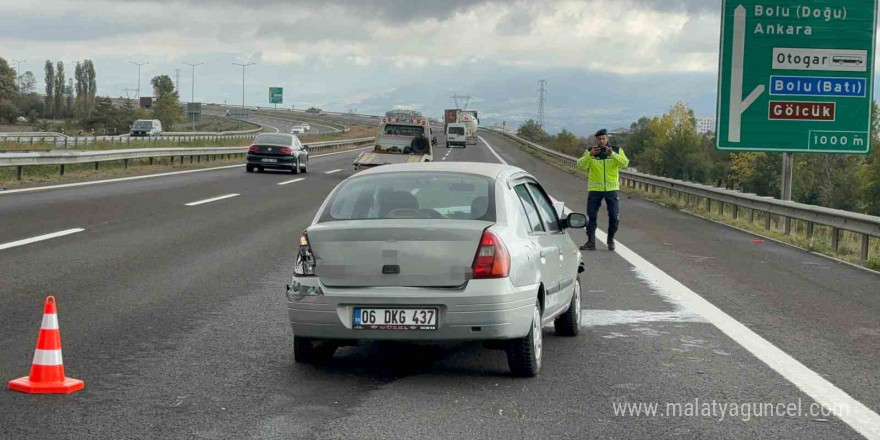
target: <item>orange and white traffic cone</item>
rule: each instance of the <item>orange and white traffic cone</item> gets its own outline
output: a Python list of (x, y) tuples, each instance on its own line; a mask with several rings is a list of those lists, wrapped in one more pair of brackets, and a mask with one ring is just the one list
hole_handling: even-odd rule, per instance
[(43, 319), (29, 376), (13, 380), (8, 383), (9, 389), (33, 394), (56, 393), (71, 393), (83, 389), (84, 381), (65, 377), (62, 355), (60, 332), (58, 326), (56, 303), (54, 296), (48, 296), (45, 303)]

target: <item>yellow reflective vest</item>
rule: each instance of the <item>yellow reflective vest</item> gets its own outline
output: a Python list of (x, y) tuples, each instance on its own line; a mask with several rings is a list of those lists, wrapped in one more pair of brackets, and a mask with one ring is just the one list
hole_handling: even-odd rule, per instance
[(587, 149), (584, 154), (577, 162), (578, 169), (584, 170), (588, 170), (588, 191), (614, 191), (619, 190), (619, 170), (628, 166), (629, 161), (622, 148), (612, 147), (612, 152), (605, 160), (593, 157)]

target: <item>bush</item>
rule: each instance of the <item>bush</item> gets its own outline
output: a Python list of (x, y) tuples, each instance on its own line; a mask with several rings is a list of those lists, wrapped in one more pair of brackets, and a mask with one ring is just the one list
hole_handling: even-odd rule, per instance
[(4, 119), (10, 124), (14, 125), (16, 122), (16, 118), (19, 114), (19, 109), (11, 102), (7, 100), (0, 100), (0, 119)]

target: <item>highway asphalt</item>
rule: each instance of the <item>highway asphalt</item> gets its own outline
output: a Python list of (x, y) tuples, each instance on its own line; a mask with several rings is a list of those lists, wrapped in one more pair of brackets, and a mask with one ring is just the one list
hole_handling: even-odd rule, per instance
[[(292, 127), (300, 125), (304, 121), (297, 117), (298, 113), (290, 111), (282, 110), (274, 111), (261, 109), (259, 112), (251, 112), (248, 117), (247, 121), (258, 124), (264, 127), (266, 132), (276, 132), (289, 133)], [(331, 133), (339, 131), (339, 129), (331, 126), (312, 122), (308, 122), (310, 129), (306, 134), (316, 134)], [(205, 113), (217, 116), (224, 116), (227, 109), (231, 109), (232, 107), (217, 106), (205, 111)]]
[[(284, 296), (299, 233), (308, 225), (328, 191), (352, 173), (354, 151), (313, 158), (306, 175), (276, 172), (245, 174), (243, 167), (32, 193), (0, 195), (0, 379), (7, 381), (28, 374), (46, 294), (56, 294), (67, 375), (86, 381), (85, 390), (71, 395), (30, 396), (10, 391), (0, 391), (0, 438), (222, 438), (371, 439), (439, 438), (546, 439), (667, 438), (862, 438), (849, 422), (830, 414), (812, 414), (813, 398), (768, 364), (774, 355), (756, 351), (742, 335), (726, 333), (642, 263), (635, 264), (634, 253), (814, 372), (875, 412), (880, 404), (880, 374), (875, 366), (880, 350), (880, 276), (776, 243), (754, 243), (748, 234), (622, 194), (621, 252), (598, 251), (585, 253), (583, 330), (578, 338), (554, 338), (552, 328), (545, 329), (545, 364), (537, 379), (510, 378), (503, 351), (486, 350), (476, 343), (431, 345), (369, 344), (341, 349), (327, 366), (295, 364)], [(497, 134), (482, 132), (480, 145), (435, 151), (436, 161), (508, 162), (534, 174), (554, 197), (583, 213), (586, 182), (537, 160)], [(2, 244), (73, 228), (84, 231), (2, 250)], [(656, 416), (616, 414), (616, 405), (659, 404)], [(800, 414), (756, 414), (769, 405), (799, 408)], [(186, 204), (232, 194), (239, 195), (191, 207)], [(586, 240), (583, 231), (569, 232), (578, 243)]]

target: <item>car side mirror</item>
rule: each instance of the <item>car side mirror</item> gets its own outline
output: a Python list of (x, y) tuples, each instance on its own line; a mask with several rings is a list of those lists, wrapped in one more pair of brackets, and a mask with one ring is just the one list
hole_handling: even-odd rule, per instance
[(584, 214), (576, 213), (570, 213), (566, 218), (561, 220), (560, 223), (561, 229), (576, 228), (584, 228), (587, 224), (587, 219)]
[(307, 145), (302, 145), (303, 150), (307, 151), (309, 150), (309, 146)]

